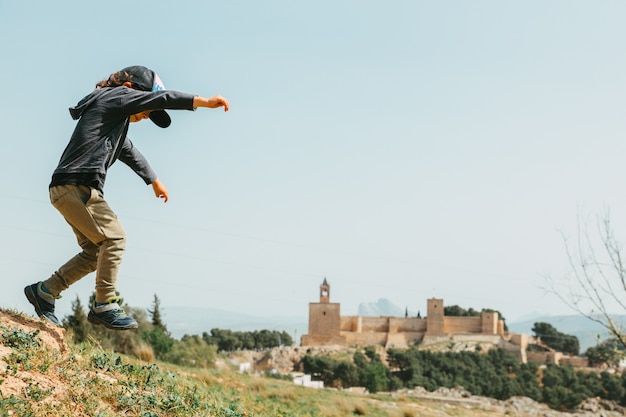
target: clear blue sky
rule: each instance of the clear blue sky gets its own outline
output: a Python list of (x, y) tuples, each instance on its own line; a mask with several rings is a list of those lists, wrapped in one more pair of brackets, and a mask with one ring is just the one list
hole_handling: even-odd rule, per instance
[[(4, 271), (0, 306), (33, 313), (22, 294), (23, 286), (46, 278), (78, 249), (70, 229), (48, 201), (47, 185), (74, 126), (67, 110), (110, 73), (129, 65), (145, 65), (157, 71), (168, 88), (206, 96), (221, 94), (231, 100), (231, 111), (174, 112), (172, 127), (162, 130), (145, 121), (131, 127), (129, 137), (146, 156), (171, 194), (165, 205), (129, 169), (119, 162), (110, 170), (104, 194), (128, 231), (128, 247), (118, 284), (129, 305), (148, 308), (156, 292), (164, 306), (203, 306), (263, 315), (285, 314), (306, 317), (309, 303), (317, 301), (324, 276), (331, 284), (331, 301), (342, 303), (342, 314), (356, 314), (359, 303), (386, 298), (402, 308), (425, 311), (427, 298), (434, 297), (467, 308), (496, 308), (511, 320), (533, 312), (557, 314), (570, 311), (543, 288), (546, 275), (559, 276), (569, 270), (560, 231), (574, 236), (579, 213), (591, 218), (610, 207), (618, 236), (626, 236), (625, 138), (626, 56), (624, 49), (626, 3), (619, 1), (314, 1), (160, 1), (150, 2), (0, 1), (0, 85), (2, 202), (0, 256)], [(95, 282), (90, 275), (66, 292), (57, 305), (62, 315), (78, 295), (85, 304)]]

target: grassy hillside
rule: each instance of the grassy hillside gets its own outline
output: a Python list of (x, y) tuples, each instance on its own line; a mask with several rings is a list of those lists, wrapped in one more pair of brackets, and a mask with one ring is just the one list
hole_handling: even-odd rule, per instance
[(167, 364), (143, 362), (103, 350), (95, 339), (80, 346), (66, 345), (63, 330), (15, 312), (0, 310), (0, 416), (31, 417), (47, 416), (100, 417), (126, 416), (131, 417), (205, 416), (242, 417), (266, 416), (285, 417), (316, 416), (340, 417), (345, 416), (399, 417), (462, 416), (472, 417), (519, 416), (541, 415), (557, 417), (560, 413), (525, 399), (513, 399), (503, 402), (480, 398), (421, 392), (417, 395), (407, 391), (393, 394), (367, 395), (334, 390), (305, 388), (284, 380), (258, 375), (241, 374), (230, 368), (204, 370), (177, 367)]

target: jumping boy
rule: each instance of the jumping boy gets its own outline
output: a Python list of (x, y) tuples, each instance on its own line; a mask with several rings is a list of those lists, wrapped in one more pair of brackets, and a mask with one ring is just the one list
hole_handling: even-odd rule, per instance
[(91, 272), (96, 271), (95, 301), (90, 307), (88, 319), (91, 323), (98, 324), (117, 330), (138, 328), (137, 322), (120, 307), (121, 300), (116, 289), (117, 277), (125, 246), (126, 234), (120, 222), (103, 197), (103, 191), (107, 170), (118, 159), (127, 165), (147, 184), (151, 184), (156, 197), (168, 202), (168, 192), (144, 157), (126, 135), (130, 124), (149, 118), (159, 127), (166, 128), (172, 122), (165, 109), (180, 109), (193, 110), (199, 107), (230, 109), (228, 100), (218, 95), (207, 98), (166, 89), (156, 73), (144, 66), (131, 66), (114, 73), (96, 85), (96, 89), (81, 100), (76, 106), (69, 109), (73, 119), (78, 121), (70, 140), (53, 174), (49, 189), (51, 202), (70, 225), (82, 250), (58, 269), (47, 280), (24, 287), (25, 295), (39, 316), (57, 325), (61, 325), (54, 313), (55, 301), (64, 290)]

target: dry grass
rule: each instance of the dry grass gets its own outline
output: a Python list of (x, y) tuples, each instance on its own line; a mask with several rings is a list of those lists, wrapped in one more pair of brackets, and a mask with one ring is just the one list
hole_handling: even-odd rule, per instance
[(151, 346), (144, 342), (140, 342), (133, 350), (133, 354), (140, 360), (144, 362), (150, 363), (154, 363), (156, 359), (154, 351)]

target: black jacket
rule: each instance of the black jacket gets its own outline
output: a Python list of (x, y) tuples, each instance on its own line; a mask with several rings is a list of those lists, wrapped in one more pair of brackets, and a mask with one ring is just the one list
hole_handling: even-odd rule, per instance
[(130, 116), (148, 110), (184, 109), (193, 110), (193, 95), (169, 90), (146, 92), (122, 86), (97, 89), (82, 99), (76, 106), (69, 109), (72, 118), (78, 121), (70, 140), (62, 155), (58, 165), (53, 174), (50, 186), (65, 184), (87, 185), (103, 191), (104, 184), (108, 168), (118, 159), (127, 165), (148, 184), (152, 183), (157, 177), (145, 158), (127, 137)]

